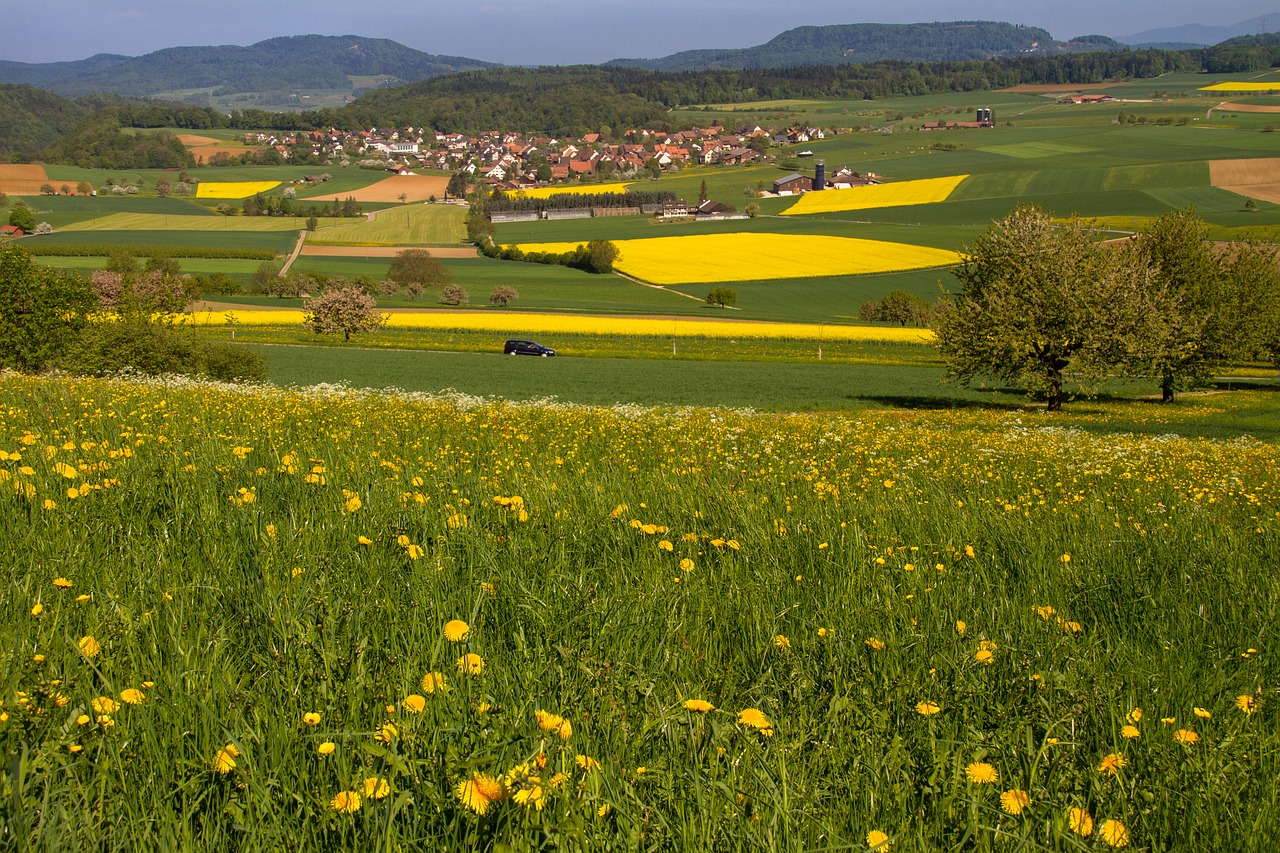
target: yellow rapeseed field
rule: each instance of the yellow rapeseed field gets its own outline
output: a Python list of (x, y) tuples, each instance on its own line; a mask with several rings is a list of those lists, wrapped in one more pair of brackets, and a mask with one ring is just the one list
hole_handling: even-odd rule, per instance
[(1200, 91), (1229, 92), (1253, 92), (1280, 91), (1280, 79), (1268, 82), (1230, 82), (1220, 83), (1208, 86), (1200, 87)]
[[(388, 327), (407, 329), (441, 329), (492, 332), (503, 335), (524, 334), (563, 334), (641, 336), (667, 336), (740, 339), (773, 339), (908, 343), (927, 343), (933, 340), (932, 332), (923, 329), (721, 320), (588, 316), (527, 313), (460, 312), (451, 310), (439, 312), (388, 312)], [(248, 309), (222, 313), (205, 312), (193, 314), (193, 322), (204, 325), (225, 325), (228, 314), (232, 314), (238, 324), (250, 326), (302, 325), (303, 312), (296, 310)]]
[(802, 195), (793, 206), (782, 212), (782, 215), (801, 215), (889, 207), (928, 204), (944, 201), (968, 175), (951, 176), (837, 190), (827, 190)]
[[(626, 275), (657, 284), (703, 283), (863, 274), (955, 265), (962, 259), (954, 251), (883, 241), (816, 235), (741, 233), (727, 233), (615, 241), (621, 254), (614, 267)], [(564, 253), (576, 247), (574, 243), (522, 244), (523, 251)]]
[(222, 198), (233, 199), (246, 198), (255, 194), (268, 191), (279, 185), (280, 181), (212, 182), (201, 182), (197, 185), (196, 198)]
[(552, 195), (567, 194), (573, 195), (596, 194), (622, 194), (632, 183), (620, 183), (595, 184), (564, 186), (552, 186), (523, 190), (511, 195), (527, 198), (546, 198)]

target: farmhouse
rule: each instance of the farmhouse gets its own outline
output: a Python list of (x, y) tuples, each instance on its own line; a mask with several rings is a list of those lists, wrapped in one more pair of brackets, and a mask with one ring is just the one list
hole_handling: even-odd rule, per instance
[(18, 226), (14, 225), (5, 225), (0, 227), (0, 239), (7, 238), (16, 238), (25, 236), (24, 230)]

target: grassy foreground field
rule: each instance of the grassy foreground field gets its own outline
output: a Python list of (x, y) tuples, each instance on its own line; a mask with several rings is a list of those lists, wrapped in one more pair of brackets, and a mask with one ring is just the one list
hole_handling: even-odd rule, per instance
[[(0, 740), (7, 759), (0, 822), (18, 849), (794, 849), (972, 848), (1272, 849), (1279, 825), (1275, 567), (1280, 559), (1280, 457), (1274, 442), (1134, 436), (1127, 428), (1151, 410), (1116, 404), (1078, 418), (984, 409), (844, 415), (748, 415), (725, 410), (499, 404), (465, 398), (6, 377), (0, 378), (0, 485), (8, 496), (1, 543), (9, 573), (0, 618)], [(1163, 409), (1206, 422), (1265, 401), (1248, 392)]]

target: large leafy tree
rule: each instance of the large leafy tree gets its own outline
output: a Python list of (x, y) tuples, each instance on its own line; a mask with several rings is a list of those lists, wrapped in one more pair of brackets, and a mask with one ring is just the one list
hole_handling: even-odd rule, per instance
[(1126, 375), (1148, 377), (1160, 382), (1163, 402), (1172, 402), (1176, 391), (1207, 382), (1214, 365), (1224, 359), (1233, 346), (1231, 327), (1234, 323), (1220, 259), (1208, 239), (1208, 226), (1189, 208), (1166, 213), (1132, 239), (1132, 250), (1136, 253), (1137, 270), (1130, 293), (1134, 303), (1126, 310), (1121, 299), (1107, 299), (1104, 305), (1127, 312), (1130, 322), (1110, 324), (1111, 340), (1119, 343), (1123, 350), (1112, 359)]
[(24, 249), (13, 245), (0, 246), (0, 366), (26, 371), (38, 371), (56, 362), (78, 338), (95, 303), (94, 295), (87, 281), (79, 276), (38, 266)]
[(1108, 268), (1105, 254), (1080, 219), (1059, 223), (1037, 206), (1019, 206), (964, 250), (965, 262), (954, 271), (962, 287), (954, 299), (940, 301), (934, 320), (939, 349), (946, 363), (948, 376), (967, 383), (982, 375), (1003, 379), (1045, 395), (1050, 412), (1060, 410), (1064, 396), (1064, 373), (1070, 366), (1085, 373), (1097, 367), (1088, 350), (1094, 336), (1093, 321), (1098, 282), (1117, 274)]
[(391, 264), (386, 277), (402, 286), (416, 285), (423, 288), (447, 284), (451, 279), (449, 272), (441, 260), (424, 249), (409, 249), (397, 253)]
[(352, 334), (362, 332), (375, 332), (385, 324), (387, 318), (379, 312), (374, 298), (356, 287), (348, 286), (328, 290), (316, 297), (303, 303), (304, 325), (318, 334), (344, 334), (344, 339), (349, 341)]

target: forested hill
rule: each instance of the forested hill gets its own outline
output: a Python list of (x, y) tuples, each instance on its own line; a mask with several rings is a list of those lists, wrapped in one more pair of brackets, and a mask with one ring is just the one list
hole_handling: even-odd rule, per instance
[[(50, 68), (40, 64), (6, 63), (0, 66), (0, 81), (34, 83), (62, 95), (73, 96), (99, 92), (140, 96), (185, 89), (215, 88), (215, 94), (300, 89), (350, 89), (350, 76), (385, 76), (394, 81), (414, 81), (452, 72), (492, 67), (496, 64), (462, 57), (427, 54), (390, 40), (348, 36), (304, 35), (269, 39), (250, 46), (175, 47), (82, 69), (66, 75), (63, 67), (49, 80)], [(73, 66), (77, 63), (49, 63), (58, 66)]]
[(1102, 50), (1122, 48), (1109, 38), (1102, 44), (1093, 37), (1086, 43), (1059, 43), (1044, 29), (997, 22), (974, 21), (903, 24), (857, 24), (801, 27), (786, 31), (765, 44), (741, 49), (691, 50), (656, 59), (614, 59), (610, 65), (668, 71), (712, 69), (777, 68), (799, 66), (876, 62), (880, 60), (939, 61), (971, 60), (1034, 53), (1056, 53), (1072, 49)]
[(0, 83), (25, 83), (47, 89), (59, 80), (99, 72), (129, 60), (128, 56), (101, 53), (82, 60), (41, 63), (26, 63), (0, 59)]
[(60, 96), (26, 85), (14, 85), (0, 84), (0, 158), (6, 159), (13, 154), (25, 155), (35, 153), (51, 142), (73, 131), (82, 121), (88, 112), (84, 106)]

